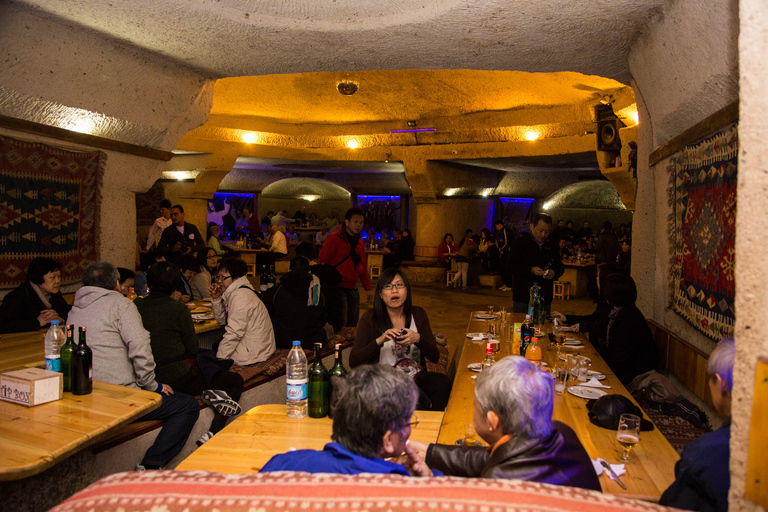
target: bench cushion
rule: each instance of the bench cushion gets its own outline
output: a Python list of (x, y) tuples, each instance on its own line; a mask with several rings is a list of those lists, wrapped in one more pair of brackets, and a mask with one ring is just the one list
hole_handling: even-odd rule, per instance
[(104, 478), (74, 495), (50, 512), (96, 512), (139, 511), (190, 512), (224, 510), (230, 512), (303, 510), (342, 511), (365, 510), (370, 512), (431, 510), (456, 512), (463, 511), (549, 512), (553, 511), (630, 512), (674, 511), (665, 507), (583, 489), (515, 480), (474, 479), (453, 477), (420, 478), (397, 475), (370, 474), (346, 475), (281, 472), (240, 475), (228, 475), (209, 472), (148, 471), (115, 474)]

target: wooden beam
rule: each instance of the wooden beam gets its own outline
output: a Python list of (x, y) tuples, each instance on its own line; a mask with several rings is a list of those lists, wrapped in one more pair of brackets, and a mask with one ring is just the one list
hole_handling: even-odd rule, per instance
[(652, 152), (649, 158), (649, 165), (651, 167), (680, 150), (682, 147), (706, 136), (714, 131), (738, 120), (739, 118), (739, 103), (735, 102), (718, 111), (700, 122), (694, 125), (678, 135)]
[(117, 152), (124, 153), (155, 160), (168, 161), (174, 156), (172, 152), (163, 151), (153, 148), (82, 133), (21, 119), (0, 115), (0, 126), (10, 129), (42, 136), (50, 137), (69, 142)]

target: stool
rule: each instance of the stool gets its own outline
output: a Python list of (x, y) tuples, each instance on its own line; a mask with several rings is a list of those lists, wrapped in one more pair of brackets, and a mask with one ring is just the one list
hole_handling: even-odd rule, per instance
[(247, 275), (254, 276), (255, 278), (256, 274), (256, 265), (253, 263), (248, 263), (247, 266)]
[(381, 272), (381, 267), (379, 266), (371, 266), (369, 270), (370, 279), (378, 278), (380, 276)]
[(570, 296), (570, 282), (559, 281), (555, 281), (553, 291), (553, 298), (565, 300), (569, 300)]
[(458, 274), (458, 270), (450, 270), (446, 272), (446, 286), (450, 287), (452, 284), (454, 277)]

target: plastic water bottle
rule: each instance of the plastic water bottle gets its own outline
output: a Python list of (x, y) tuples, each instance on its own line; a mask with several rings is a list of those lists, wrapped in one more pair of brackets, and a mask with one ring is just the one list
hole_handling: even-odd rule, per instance
[(541, 291), (539, 286), (537, 282), (534, 282), (533, 286), (531, 287), (530, 292), (528, 310), (528, 314), (534, 319), (534, 308), (536, 299), (540, 296)]
[(45, 336), (45, 369), (47, 370), (61, 372), (60, 355), (61, 347), (64, 345), (65, 339), (64, 333), (58, 324), (58, 320), (53, 320), (49, 329)]
[(306, 416), (308, 411), (307, 399), (308, 395), (307, 391), (308, 385), (308, 364), (306, 356), (301, 347), (301, 342), (294, 339), (292, 348), (288, 356), (286, 366), (287, 385), (286, 402), (287, 416), (290, 418), (301, 418)]

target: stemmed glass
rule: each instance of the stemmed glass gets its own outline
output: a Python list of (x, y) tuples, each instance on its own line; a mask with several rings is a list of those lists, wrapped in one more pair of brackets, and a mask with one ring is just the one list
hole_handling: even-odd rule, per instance
[(553, 330), (554, 339), (557, 349), (556, 361), (558, 360), (561, 353), (561, 350), (564, 345), (565, 339), (565, 334), (566, 330), (559, 326), (555, 326)]
[(617, 434), (617, 439), (623, 450), (622, 456), (619, 458), (619, 462), (626, 464), (633, 464), (634, 462), (629, 459), (629, 453), (635, 445), (639, 443), (640, 439), (640, 433), (641, 419), (637, 415), (629, 414), (622, 414), (620, 418)]

